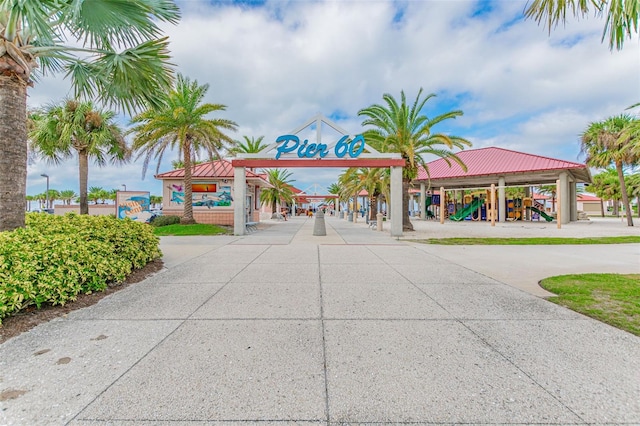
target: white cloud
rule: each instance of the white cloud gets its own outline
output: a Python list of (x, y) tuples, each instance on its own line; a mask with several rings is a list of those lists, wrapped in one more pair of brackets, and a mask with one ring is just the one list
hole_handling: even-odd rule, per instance
[[(492, 145), (576, 161), (579, 150), (578, 135), (589, 122), (617, 114), (640, 99), (640, 59), (637, 39), (627, 42), (624, 50), (611, 52), (600, 40), (604, 21), (600, 19), (573, 20), (549, 33), (534, 22), (521, 19), (526, 1), (401, 1), (268, 1), (264, 6), (240, 7), (229, 1), (211, 5), (206, 1), (194, 0), (181, 2), (183, 18), (179, 26), (165, 26), (178, 71), (211, 86), (206, 101), (228, 105), (222, 116), (237, 121), (240, 130), (233, 137), (264, 135), (267, 142), (294, 129), (319, 112), (326, 115), (338, 114), (341, 126), (353, 133), (360, 131), (359, 109), (381, 102), (385, 92), (398, 97), (402, 89), (411, 103), (420, 87), (439, 96), (427, 103), (428, 115), (461, 108), (465, 115), (438, 128), (471, 139), (476, 147)], [(120, 169), (90, 169), (90, 186), (119, 187), (125, 176), (142, 188), (160, 189), (153, 179), (139, 180), (141, 167), (139, 163)], [(296, 185), (303, 189), (317, 182), (325, 186), (336, 180), (340, 170), (293, 169)], [(30, 105), (63, 97), (69, 90), (58, 78), (44, 80), (31, 92)], [(41, 164), (30, 167), (28, 181), (40, 181)], [(77, 180), (72, 167), (51, 174), (69, 177), (70, 186)], [(164, 158), (161, 170), (169, 170), (171, 158)]]

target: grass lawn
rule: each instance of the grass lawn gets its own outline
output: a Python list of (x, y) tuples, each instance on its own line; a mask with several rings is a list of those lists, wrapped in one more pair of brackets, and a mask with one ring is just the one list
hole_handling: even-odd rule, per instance
[(205, 235), (227, 235), (232, 233), (228, 228), (207, 224), (192, 224), (188, 225), (174, 224), (172, 225), (162, 226), (154, 229), (154, 234), (158, 236), (182, 236)]
[(548, 300), (636, 335), (640, 336), (640, 274), (623, 275), (617, 274), (576, 274), (551, 277), (541, 281), (541, 286), (558, 296), (548, 298)]
[(519, 238), (437, 238), (410, 240), (414, 242), (426, 244), (453, 245), (574, 245), (597, 244), (613, 244), (640, 243), (640, 236), (617, 236), (615, 237), (599, 237), (577, 238), (545, 237)]

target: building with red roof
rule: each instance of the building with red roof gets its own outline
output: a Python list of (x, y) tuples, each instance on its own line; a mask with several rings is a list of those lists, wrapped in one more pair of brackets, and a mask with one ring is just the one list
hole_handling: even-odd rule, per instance
[[(193, 215), (196, 222), (232, 226), (234, 222), (233, 200), (234, 196), (234, 171), (230, 161), (223, 159), (199, 164), (193, 167), (192, 176)], [(184, 199), (184, 169), (178, 169), (156, 175), (156, 179), (162, 180), (163, 185), (163, 214), (182, 216)], [(247, 169), (246, 173), (247, 191), (247, 222), (258, 222), (260, 218), (260, 190), (270, 184), (259, 174)]]
[(553, 185), (560, 181), (561, 204), (562, 223), (577, 220), (577, 202), (576, 183), (591, 183), (591, 175), (587, 166), (583, 164), (536, 155), (495, 147), (460, 151), (457, 155), (465, 165), (465, 169), (452, 160), (438, 159), (427, 164), (428, 173), (424, 168), (419, 168), (418, 177), (414, 182), (420, 184), (422, 193), (426, 188), (444, 188), (445, 191), (459, 189), (488, 189), (493, 184), (498, 188), (498, 220), (505, 221), (505, 188), (518, 186), (527, 188), (544, 185)]

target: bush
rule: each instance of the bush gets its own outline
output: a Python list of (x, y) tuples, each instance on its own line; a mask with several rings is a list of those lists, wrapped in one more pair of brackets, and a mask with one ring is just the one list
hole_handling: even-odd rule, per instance
[(39, 307), (44, 304), (61, 305), (76, 299), (79, 293), (88, 293), (105, 289), (108, 283), (121, 283), (133, 269), (140, 268), (161, 255), (159, 248), (159, 240), (148, 225), (126, 219), (122, 220), (106, 216), (93, 216), (70, 214), (63, 216), (28, 214), (25, 228), (0, 233), (0, 319), (29, 306)]
[(150, 224), (156, 227), (160, 227), (170, 225), (176, 224), (180, 223), (180, 217), (171, 215), (166, 216), (162, 215), (156, 215), (158, 216), (154, 216), (150, 222)]

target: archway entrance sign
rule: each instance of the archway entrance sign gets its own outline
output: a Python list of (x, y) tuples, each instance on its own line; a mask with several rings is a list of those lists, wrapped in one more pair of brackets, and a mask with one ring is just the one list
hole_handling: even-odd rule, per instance
[[(367, 145), (362, 135), (351, 135), (335, 123), (320, 114), (318, 114), (296, 129), (287, 134), (277, 137), (275, 141), (257, 154), (240, 154), (231, 162), (234, 169), (234, 235), (244, 235), (246, 231), (246, 168), (293, 168), (326, 167), (330, 168), (367, 167), (379, 168), (390, 167), (391, 171), (390, 209), (391, 217), (391, 236), (402, 236), (402, 167), (406, 164), (399, 153), (381, 153)], [(336, 140), (326, 142), (322, 140), (323, 124), (343, 135)], [(297, 136), (306, 129), (311, 128), (315, 123), (316, 141), (312, 142)]]

